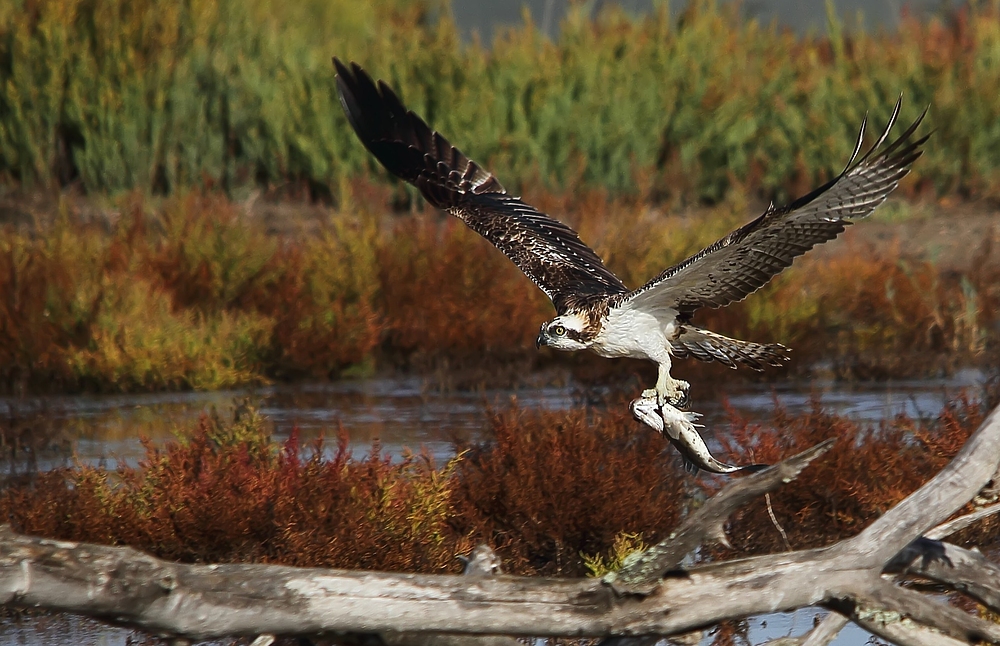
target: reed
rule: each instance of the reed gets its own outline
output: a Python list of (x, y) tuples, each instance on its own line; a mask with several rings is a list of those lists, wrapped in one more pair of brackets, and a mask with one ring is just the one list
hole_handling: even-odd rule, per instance
[(361, 175), (385, 179), (349, 130), (335, 96), (331, 55), (357, 60), (398, 89), (409, 105), (474, 157), (488, 163), (512, 188), (538, 182), (554, 189), (593, 187), (680, 202), (717, 202), (733, 191), (783, 199), (840, 170), (866, 109), (875, 124), (883, 122), (900, 92), (904, 94), (903, 122), (931, 105), (929, 124), (939, 130), (905, 190), (996, 197), (1000, 186), (997, 157), (1000, 111), (992, 89), (1000, 84), (998, 5), (982, 2), (922, 23), (910, 18), (894, 34), (845, 28), (830, 12), (829, 36), (795, 34), (740, 18), (737, 9), (699, 0), (678, 15), (661, 5), (647, 17), (629, 17), (613, 8), (588, 18), (584, 3), (571, 10), (555, 42), (544, 37), (530, 21), (480, 41), (462, 43), (445, 2), (387, 0), (278, 3), (267, 0), (202, 0), (166, 5), (148, 0), (11, 0), (0, 9), (0, 175), (20, 186), (78, 185), (90, 193), (138, 191), (162, 193), (212, 186), (239, 200), (253, 187), (341, 199), (345, 179)]

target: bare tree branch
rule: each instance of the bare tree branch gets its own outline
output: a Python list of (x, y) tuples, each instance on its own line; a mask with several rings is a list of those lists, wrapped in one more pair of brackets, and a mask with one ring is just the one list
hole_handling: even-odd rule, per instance
[(863, 604), (881, 608), (917, 622), (925, 626), (932, 626), (943, 633), (960, 640), (972, 643), (982, 641), (995, 644), (1000, 642), (1000, 625), (985, 621), (944, 603), (939, 602), (913, 591), (895, 585), (888, 581), (878, 580), (864, 596), (873, 603)]
[(841, 544), (842, 548), (864, 556), (873, 567), (881, 567), (911, 542), (955, 513), (975, 496), (990, 482), (1000, 463), (1000, 407), (994, 409), (957, 455), (940, 473), (877, 520), (856, 537)]
[(803, 646), (826, 646), (833, 641), (840, 632), (847, 624), (849, 620), (843, 615), (837, 612), (831, 611), (806, 637), (802, 643)]
[[(927, 577), (995, 604), (998, 596), (996, 566), (985, 567), (972, 553), (950, 545), (913, 541), (959, 509), (982, 488), (1000, 464), (1000, 416), (995, 410), (948, 467), (858, 536), (826, 548), (760, 556), (678, 570), (679, 559), (706, 537), (719, 536), (724, 519), (746, 501), (792, 479), (827, 446), (823, 444), (762, 473), (733, 482), (688, 519), (671, 539), (626, 569), (627, 581), (643, 583), (640, 593), (595, 579), (567, 580), (501, 576), (442, 576), (312, 569), (267, 565), (186, 565), (162, 561), (134, 550), (26, 537), (0, 526), (0, 603), (61, 610), (101, 618), (154, 632), (196, 640), (227, 636), (312, 635), (346, 633), (411, 634), (414, 646), (423, 646), (421, 634), (442, 633), (436, 643), (462, 635), (611, 636), (673, 635), (752, 615), (820, 605), (841, 613), (877, 635), (904, 645), (957, 644), (979, 637), (1000, 644), (1000, 627), (883, 580), (882, 569)], [(822, 630), (805, 637), (805, 643), (821, 644)], [(839, 620), (825, 620), (827, 635), (837, 632)], [(943, 545), (943, 559), (927, 558), (935, 553)]]
[(899, 646), (969, 646), (968, 642), (956, 639), (931, 628), (926, 627), (898, 614), (884, 611), (878, 605), (870, 606), (855, 604), (852, 608), (842, 610), (852, 621), (869, 632)]
[[(479, 636), (408, 632), (401, 633), (383, 632), (379, 636), (384, 646), (523, 646), (519, 641), (511, 637), (502, 635), (484, 635)], [(494, 550), (487, 545), (481, 543), (468, 556), (462, 555), (457, 556), (464, 564), (463, 577), (491, 577), (502, 573), (501, 560)]]
[(993, 611), (1000, 613), (1000, 568), (986, 559), (981, 553), (965, 549), (951, 544), (925, 539), (918, 539), (905, 549), (886, 566), (886, 572), (907, 575), (918, 575), (943, 584), (957, 591), (967, 594)]
[(935, 527), (924, 534), (926, 538), (934, 540), (941, 540), (970, 526), (981, 520), (1000, 513), (1000, 503), (979, 509), (976, 511), (959, 517)]
[(675, 530), (665, 539), (625, 565), (621, 570), (604, 577), (618, 592), (636, 594), (649, 594), (666, 574), (677, 567), (685, 556), (709, 539), (728, 545), (723, 524), (734, 512), (759, 496), (774, 490), (796, 478), (811, 462), (829, 450), (836, 439), (831, 438), (807, 450), (755, 474), (731, 482), (702, 506), (686, 518), (679, 528)]

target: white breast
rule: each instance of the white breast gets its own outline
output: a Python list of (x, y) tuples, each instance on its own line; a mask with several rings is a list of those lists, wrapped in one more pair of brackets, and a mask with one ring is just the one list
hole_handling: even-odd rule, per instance
[(676, 312), (671, 310), (668, 316), (657, 317), (649, 313), (631, 309), (627, 307), (611, 309), (601, 330), (595, 339), (591, 349), (602, 357), (614, 357), (644, 358), (659, 362), (667, 360), (668, 339), (673, 335), (676, 325)]

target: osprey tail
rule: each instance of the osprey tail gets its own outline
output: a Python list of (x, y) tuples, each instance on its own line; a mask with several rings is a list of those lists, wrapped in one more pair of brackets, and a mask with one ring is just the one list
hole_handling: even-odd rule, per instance
[(764, 370), (765, 365), (780, 366), (789, 359), (787, 347), (777, 344), (761, 344), (734, 339), (708, 330), (685, 324), (680, 327), (678, 336), (671, 340), (671, 353), (674, 357), (683, 358), (691, 357), (706, 362), (719, 362), (735, 370), (738, 363), (759, 371)]

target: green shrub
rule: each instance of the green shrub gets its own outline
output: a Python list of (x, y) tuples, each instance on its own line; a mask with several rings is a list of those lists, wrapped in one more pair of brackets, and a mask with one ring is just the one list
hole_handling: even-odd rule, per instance
[(487, 49), (477, 43), (463, 44), (443, 2), (390, 0), (277, 3), (266, 0), (195, 0), (185, 3), (114, 0), (12, 0), (0, 10), (0, 174), (25, 185), (79, 183), (90, 192), (169, 192), (188, 187), (215, 186), (238, 198), (251, 186), (338, 195), (346, 177), (382, 172), (350, 132), (335, 95), (331, 55), (356, 60), (397, 88), (408, 104), (470, 154), (486, 162), (512, 187), (538, 181), (560, 189), (586, 185), (671, 199), (719, 201), (734, 190), (782, 198), (805, 189), (842, 168), (866, 109), (880, 127), (900, 92), (904, 95), (902, 122), (931, 105), (929, 124), (940, 131), (915, 171), (914, 189), (996, 196), (1000, 186), (1000, 108), (991, 89), (1000, 84), (1000, 24), (994, 4), (977, 5), (923, 24), (906, 18), (897, 33), (846, 32), (831, 14), (828, 37), (801, 36), (741, 18), (737, 9), (699, 0), (678, 16), (662, 7), (641, 18), (610, 9), (591, 21), (581, 6), (571, 11), (556, 42), (549, 41), (530, 23), (500, 32)]

